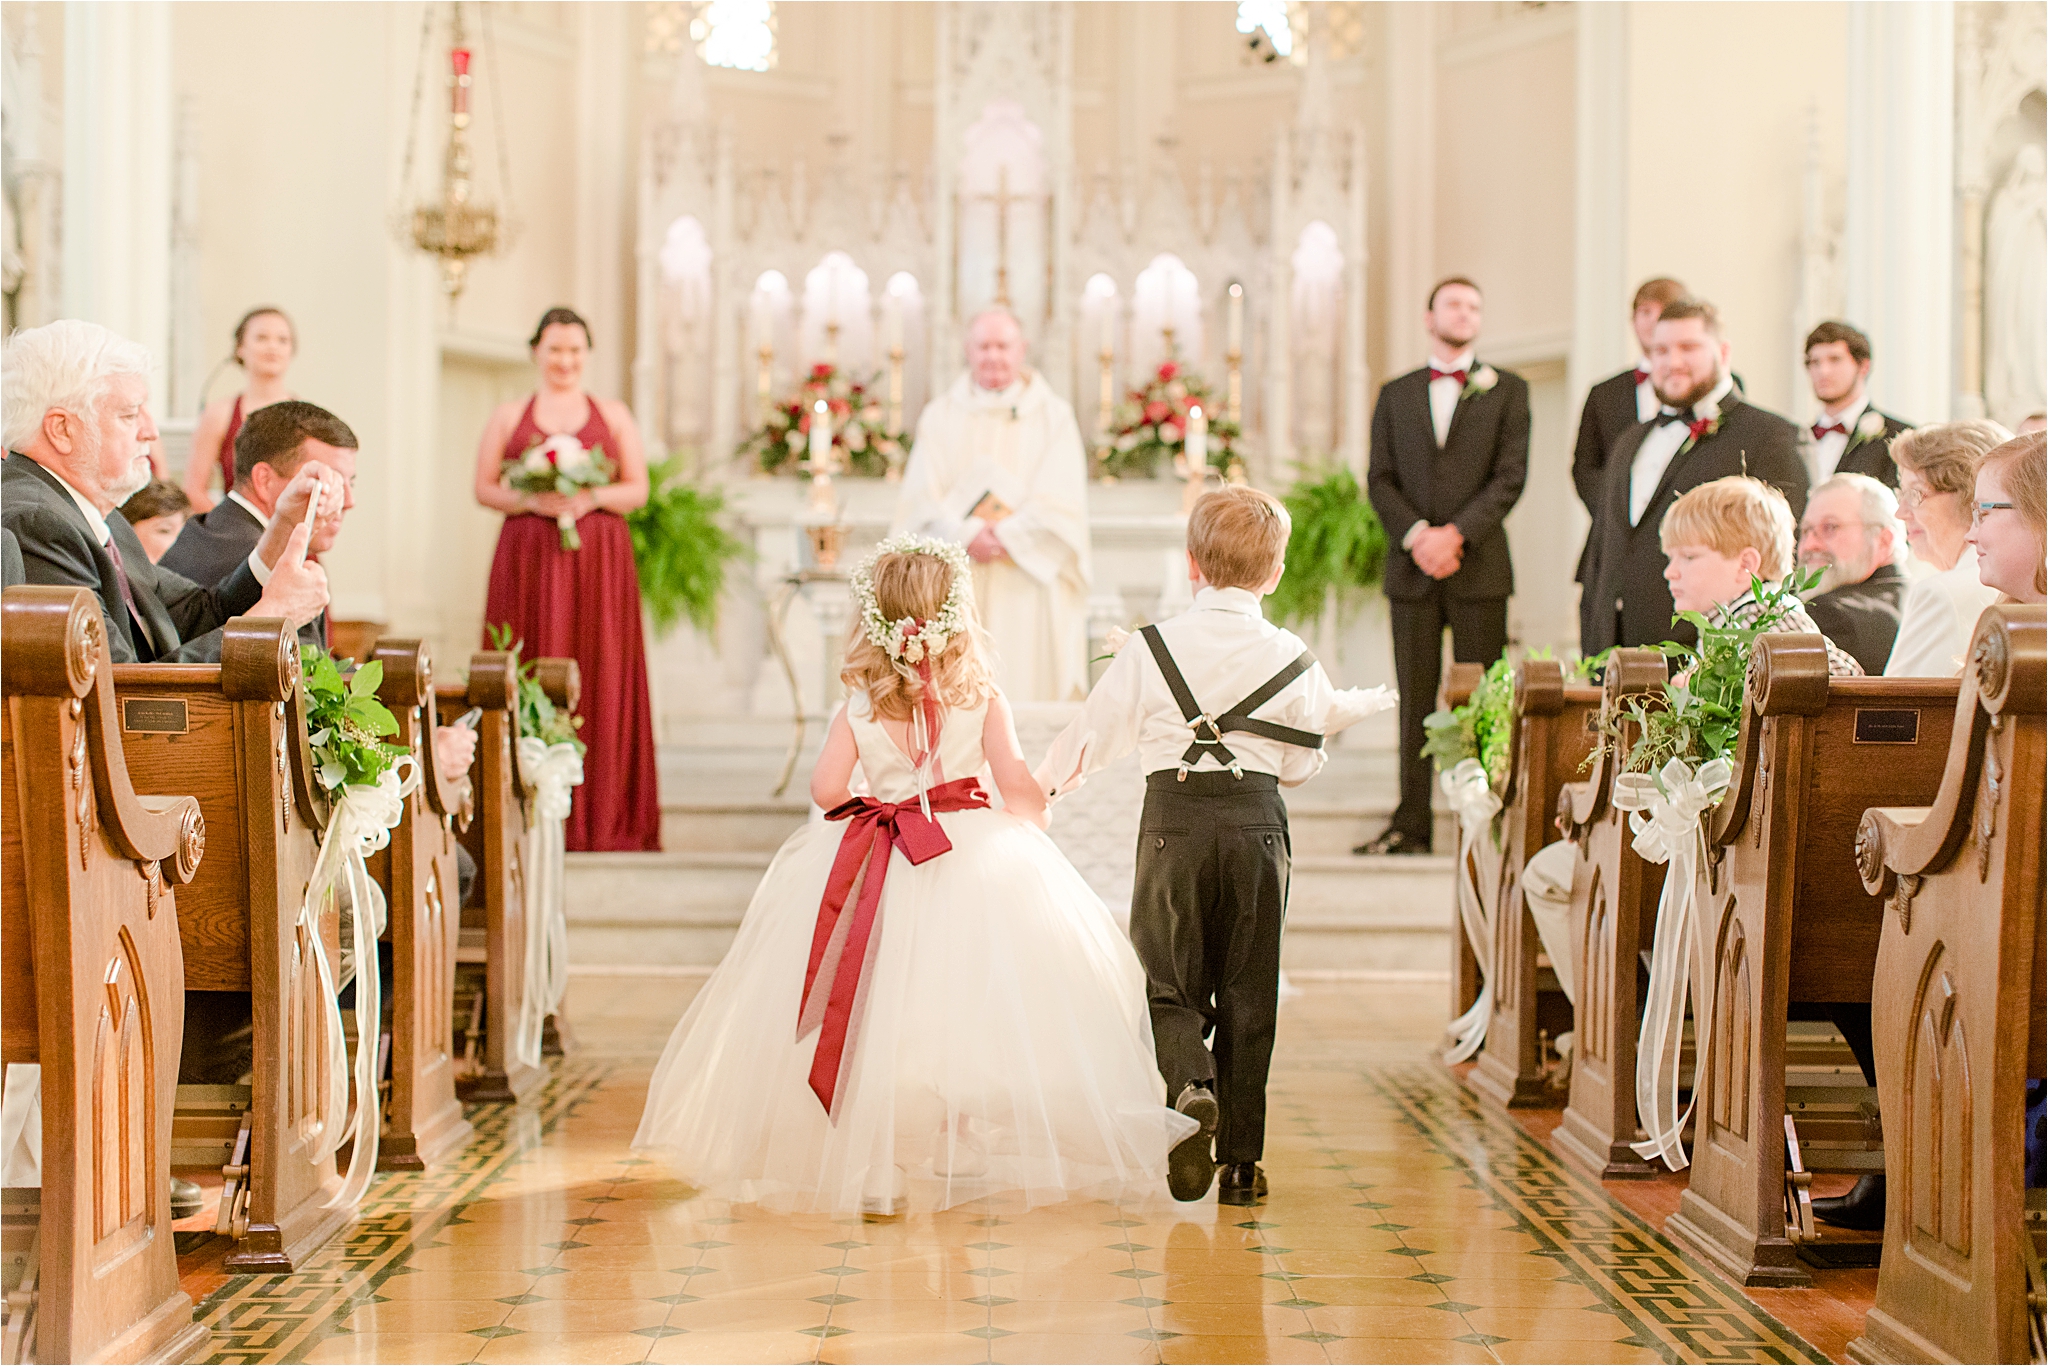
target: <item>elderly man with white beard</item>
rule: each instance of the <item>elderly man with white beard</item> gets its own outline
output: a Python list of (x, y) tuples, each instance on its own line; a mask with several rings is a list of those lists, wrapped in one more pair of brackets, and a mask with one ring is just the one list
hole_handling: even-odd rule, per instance
[(1799, 525), (1798, 553), (1802, 567), (1822, 573), (1817, 594), (1805, 602), (1806, 610), (1824, 634), (1861, 663), (1867, 675), (1881, 675), (1898, 634), (1907, 579), (1896, 563), (1904, 546), (1897, 499), (1890, 488), (1870, 476), (1852, 472), (1833, 475), (1813, 490)]
[(1015, 316), (994, 308), (975, 316), (967, 333), (968, 372), (926, 407), (919, 421), (893, 529), (960, 542), (973, 560), (976, 608), (996, 654), (1000, 683), (1012, 699), (1023, 702), (1079, 700), (1087, 692), (1086, 605), (1091, 568), (1086, 502), (1087, 462), (1074, 410), (1025, 364), (1025, 340)]

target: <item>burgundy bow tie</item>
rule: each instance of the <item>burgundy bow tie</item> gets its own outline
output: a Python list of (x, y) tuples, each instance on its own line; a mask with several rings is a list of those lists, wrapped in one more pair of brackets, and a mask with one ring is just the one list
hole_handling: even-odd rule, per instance
[(1467, 382), (1468, 371), (1464, 369), (1452, 371), (1442, 371), (1433, 366), (1430, 369), (1430, 380), (1433, 384), (1436, 380), (1447, 379), (1455, 380), (1461, 387)]
[(1811, 429), (1813, 440), (1818, 441), (1830, 434), (1841, 434), (1846, 436), (1849, 430), (1844, 423), (1827, 424), (1816, 422)]

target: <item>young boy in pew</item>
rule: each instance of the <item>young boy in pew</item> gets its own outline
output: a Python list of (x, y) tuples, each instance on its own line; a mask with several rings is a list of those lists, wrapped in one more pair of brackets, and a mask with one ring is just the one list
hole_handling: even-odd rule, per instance
[[(1762, 609), (1752, 590), (1753, 578), (1773, 586), (1795, 567), (1795, 523), (1786, 496), (1773, 486), (1750, 476), (1729, 476), (1694, 487), (1675, 500), (1659, 526), (1660, 543), (1668, 561), (1664, 574), (1677, 611), (1696, 611), (1721, 624), (1744, 625), (1754, 621)], [(1577, 945), (1569, 933), (1572, 881), (1577, 852), (1569, 841), (1556, 841), (1528, 859), (1522, 877), (1523, 891), (1548, 956), (1578, 977)], [(1856, 1056), (1868, 1084), (1875, 1085), (1868, 1003), (1809, 1008), (1815, 1017), (1831, 1018)], [(1795, 605), (1770, 627), (1769, 631), (1824, 635), (1803, 608)], [(1856, 659), (1829, 639), (1827, 646), (1831, 677), (1862, 676), (1865, 672)], [(1815, 1216), (1826, 1218), (1853, 1197), (1814, 1201)], [(1877, 1177), (1878, 1224), (1882, 1226), (1882, 1177)], [(1799, 1004), (1793, 1003), (1793, 1018), (1802, 1018)]]

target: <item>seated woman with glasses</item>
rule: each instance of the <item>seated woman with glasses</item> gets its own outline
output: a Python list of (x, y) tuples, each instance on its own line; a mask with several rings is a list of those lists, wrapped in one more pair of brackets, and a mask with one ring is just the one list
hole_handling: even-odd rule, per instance
[(1987, 455), (1976, 473), (1976, 506), (1967, 539), (1977, 553), (1982, 583), (2004, 595), (2005, 600), (2029, 604), (2048, 603), (2048, 435), (2037, 432), (2005, 442)]
[(1890, 452), (1899, 469), (1899, 512), (1911, 551), (1924, 568), (1906, 588), (1898, 634), (1883, 672), (1888, 676), (1958, 676), (1979, 614), (1998, 594), (1979, 580), (1976, 551), (1967, 543), (1978, 466), (1989, 452), (2011, 439), (2007, 430), (1993, 421), (1971, 420), (1924, 426), (1894, 437)]

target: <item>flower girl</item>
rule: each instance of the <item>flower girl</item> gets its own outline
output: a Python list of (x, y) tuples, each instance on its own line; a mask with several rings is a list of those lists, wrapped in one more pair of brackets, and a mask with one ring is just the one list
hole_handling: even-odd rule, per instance
[[(1168, 1153), (1196, 1124), (1162, 1104), (1141, 966), (1113, 916), (1043, 832), (1046, 801), (1021, 756), (1008, 701), (994, 684), (973, 612), (969, 560), (954, 543), (902, 535), (884, 542), (853, 575), (859, 612), (842, 675), (850, 698), (834, 718), (811, 781), (811, 797), (827, 814), (790, 837), (765, 873), (731, 949), (677, 1026), (654, 1077), (634, 1147), (666, 1153), (682, 1178), (706, 1192), (793, 1210), (883, 1215), (948, 1207), (997, 1192), (1019, 1192), (1028, 1206), (1149, 1184), (1166, 1175)], [(987, 777), (1004, 801), (991, 806)]]

